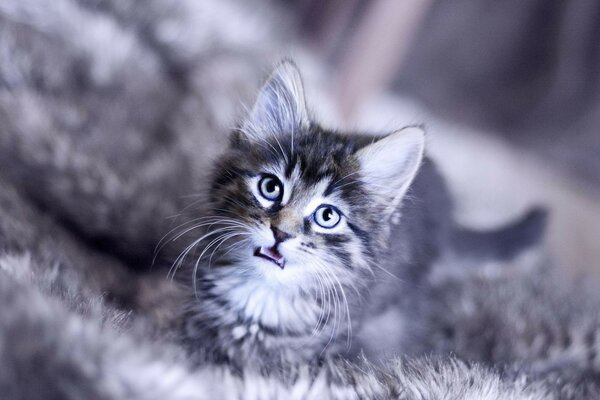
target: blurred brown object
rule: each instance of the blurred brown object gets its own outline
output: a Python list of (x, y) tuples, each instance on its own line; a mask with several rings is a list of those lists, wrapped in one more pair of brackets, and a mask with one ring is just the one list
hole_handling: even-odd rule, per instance
[(350, 119), (355, 113), (360, 105), (373, 94), (383, 90), (390, 84), (400, 68), (425, 15), (431, 4), (431, 0), (377, 0), (372, 3), (351, 39), (349, 46), (337, 63), (337, 70), (339, 74), (336, 78), (336, 91), (342, 114), (345, 119)]
[(432, 4), (431, 0), (369, 0), (365, 1), (351, 0), (329, 0), (325, 1), (309, 0), (303, 3), (301, 29), (310, 46), (323, 57), (333, 63), (334, 83), (334, 90), (343, 117), (347, 120), (351, 118), (365, 99), (389, 86), (399, 70), (425, 15)]

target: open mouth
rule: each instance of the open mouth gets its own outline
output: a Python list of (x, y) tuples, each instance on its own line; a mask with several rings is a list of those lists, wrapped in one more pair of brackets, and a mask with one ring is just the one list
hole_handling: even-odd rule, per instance
[(272, 262), (279, 267), (283, 269), (285, 265), (285, 259), (279, 252), (276, 247), (261, 247), (256, 248), (254, 252), (254, 256), (262, 258)]

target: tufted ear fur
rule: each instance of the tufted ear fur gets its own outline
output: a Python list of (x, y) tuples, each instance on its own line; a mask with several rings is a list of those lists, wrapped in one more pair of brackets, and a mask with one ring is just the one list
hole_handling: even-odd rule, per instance
[(384, 137), (361, 149), (357, 153), (364, 182), (371, 191), (376, 194), (382, 203), (386, 205), (386, 213), (388, 218), (398, 206), (417, 173), (423, 157), (425, 141), (424, 131), (419, 127), (407, 127)]
[(299, 70), (291, 60), (285, 60), (278, 64), (259, 92), (254, 105), (242, 127), (242, 131), (251, 139), (260, 140), (273, 135), (292, 135), (294, 131), (308, 126), (309, 122), (301, 76)]

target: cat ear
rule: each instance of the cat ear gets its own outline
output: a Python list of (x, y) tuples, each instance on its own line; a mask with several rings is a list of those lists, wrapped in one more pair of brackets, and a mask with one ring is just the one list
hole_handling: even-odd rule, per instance
[(388, 217), (395, 211), (417, 173), (423, 157), (425, 141), (425, 132), (419, 127), (407, 127), (388, 135), (361, 149), (357, 153), (358, 158), (365, 185), (378, 196), (381, 202), (386, 205), (386, 213)]
[(309, 122), (301, 76), (299, 70), (291, 60), (285, 60), (276, 67), (260, 91), (253, 107), (242, 127), (243, 132), (252, 139), (263, 139), (268, 136), (277, 135), (291, 135), (296, 130), (307, 127)]

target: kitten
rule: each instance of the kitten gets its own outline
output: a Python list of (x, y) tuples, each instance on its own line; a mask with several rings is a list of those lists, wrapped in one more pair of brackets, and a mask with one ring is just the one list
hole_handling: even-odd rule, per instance
[[(272, 367), (284, 363), (303, 363), (317, 360), (328, 354), (363, 352), (372, 357), (382, 356), (382, 351), (406, 355), (411, 335), (417, 334), (419, 326), (411, 326), (409, 335), (402, 325), (418, 309), (412, 300), (434, 260), (461, 235), (480, 237), (454, 225), (451, 215), (452, 204), (444, 183), (431, 161), (424, 156), (425, 134), (421, 126), (409, 126), (383, 137), (342, 134), (324, 129), (309, 119), (300, 75), (293, 62), (285, 61), (276, 68), (262, 89), (248, 117), (232, 135), (229, 148), (217, 163), (209, 196), (209, 213), (185, 231), (202, 228), (207, 231), (192, 242), (176, 261), (174, 268), (187, 264), (192, 274), (191, 296), (184, 313), (184, 342), (204, 357), (240, 366), (251, 364), (261, 367)], [(505, 249), (497, 257), (511, 256), (519, 249), (536, 241), (542, 230), (544, 215), (535, 212), (525, 220), (509, 229), (511, 241), (506, 241), (506, 229), (484, 235), (476, 247), (499, 248), (493, 243), (499, 240)], [(200, 253), (190, 264), (185, 263), (188, 253), (197, 245)], [(454, 250), (465, 252), (465, 248), (456, 245)]]

